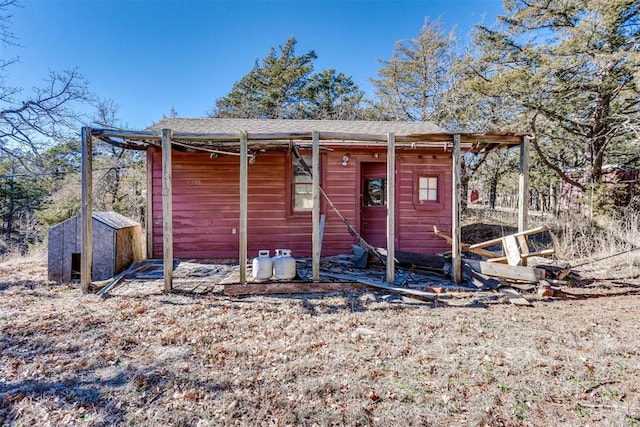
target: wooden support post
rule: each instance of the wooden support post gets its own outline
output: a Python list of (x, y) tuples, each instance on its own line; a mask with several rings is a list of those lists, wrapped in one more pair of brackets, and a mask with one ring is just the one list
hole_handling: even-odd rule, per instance
[(92, 279), (92, 257), (93, 253), (92, 228), (92, 131), (90, 127), (82, 127), (82, 153), (81, 164), (82, 174), (81, 179), (82, 183), (81, 196), (81, 263), (80, 267), (81, 279), (81, 286), (84, 293), (89, 292)]
[(146, 255), (148, 259), (153, 258), (153, 172), (152, 161), (153, 151), (147, 151), (146, 156), (146, 208), (145, 215), (146, 237)]
[(387, 282), (393, 285), (395, 277), (395, 135), (392, 133), (388, 133), (387, 138), (387, 260), (386, 264)]
[(521, 232), (527, 229), (528, 223), (529, 178), (529, 154), (530, 136), (524, 136), (520, 148), (519, 183), (518, 214), (518, 231)]
[(320, 265), (320, 246), (321, 242), (320, 235), (320, 186), (319, 159), (320, 155), (319, 144), (319, 131), (312, 131), (312, 196), (313, 200), (312, 217), (312, 279), (315, 283), (319, 281)]
[(453, 160), (452, 177), (452, 185), (453, 189), (452, 194), (452, 279), (455, 284), (461, 283), (462, 279), (461, 245), (460, 226), (460, 216), (461, 194), (462, 183), (461, 182), (461, 149), (460, 134), (455, 134), (453, 140), (453, 149), (452, 156)]
[(246, 131), (241, 131), (240, 136), (240, 207), (239, 230), (239, 253), (240, 283), (247, 284), (246, 269), (247, 271), (247, 221), (248, 199), (248, 135)]
[(172, 209), (172, 152), (171, 145), (172, 133), (170, 129), (162, 129), (162, 192), (163, 214), (163, 256), (164, 278), (164, 292), (168, 293), (172, 291), (173, 272), (173, 232)]

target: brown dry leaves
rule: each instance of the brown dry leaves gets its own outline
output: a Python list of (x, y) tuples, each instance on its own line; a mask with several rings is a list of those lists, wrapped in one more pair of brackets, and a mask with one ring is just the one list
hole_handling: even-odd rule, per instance
[(507, 305), (464, 304), (460, 307), (435, 307), (425, 303), (389, 302), (370, 292), (318, 297), (255, 297), (233, 300), (215, 296), (163, 295), (114, 297), (103, 300), (66, 285), (48, 284), (44, 278), (44, 260), (0, 264), (0, 334), (0, 420), (2, 424), (37, 425), (102, 425), (125, 424), (166, 425), (399, 425), (618, 425), (640, 424), (640, 360), (638, 346), (640, 314), (639, 295), (571, 301), (538, 302), (529, 310)]

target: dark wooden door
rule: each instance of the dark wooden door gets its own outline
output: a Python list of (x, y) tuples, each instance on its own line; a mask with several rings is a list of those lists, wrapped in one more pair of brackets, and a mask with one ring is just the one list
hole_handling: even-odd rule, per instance
[(372, 246), (377, 247), (386, 248), (386, 225), (387, 205), (386, 182), (386, 164), (381, 162), (374, 163), (361, 163), (361, 195), (360, 199), (361, 223), (361, 235)]

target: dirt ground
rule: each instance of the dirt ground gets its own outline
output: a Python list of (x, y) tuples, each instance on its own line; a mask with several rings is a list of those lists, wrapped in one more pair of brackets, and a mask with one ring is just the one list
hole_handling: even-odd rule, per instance
[(181, 294), (111, 295), (104, 299), (94, 295), (83, 295), (77, 285), (58, 285), (47, 282), (45, 258), (13, 258), (0, 261), (0, 424), (32, 426), (61, 425), (234, 425), (259, 426), (312, 425), (347, 425), (608, 426), (640, 426), (640, 284), (637, 280), (582, 280), (586, 299), (532, 299), (534, 307), (511, 306), (499, 294), (461, 297), (429, 303), (367, 291), (314, 295), (229, 298), (219, 294)]

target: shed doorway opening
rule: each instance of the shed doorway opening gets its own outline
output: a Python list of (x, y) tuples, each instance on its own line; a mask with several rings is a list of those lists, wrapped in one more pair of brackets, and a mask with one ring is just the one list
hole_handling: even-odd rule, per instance
[(71, 256), (71, 279), (74, 280), (79, 280), (80, 278), (81, 262), (81, 254), (79, 253), (72, 253)]

